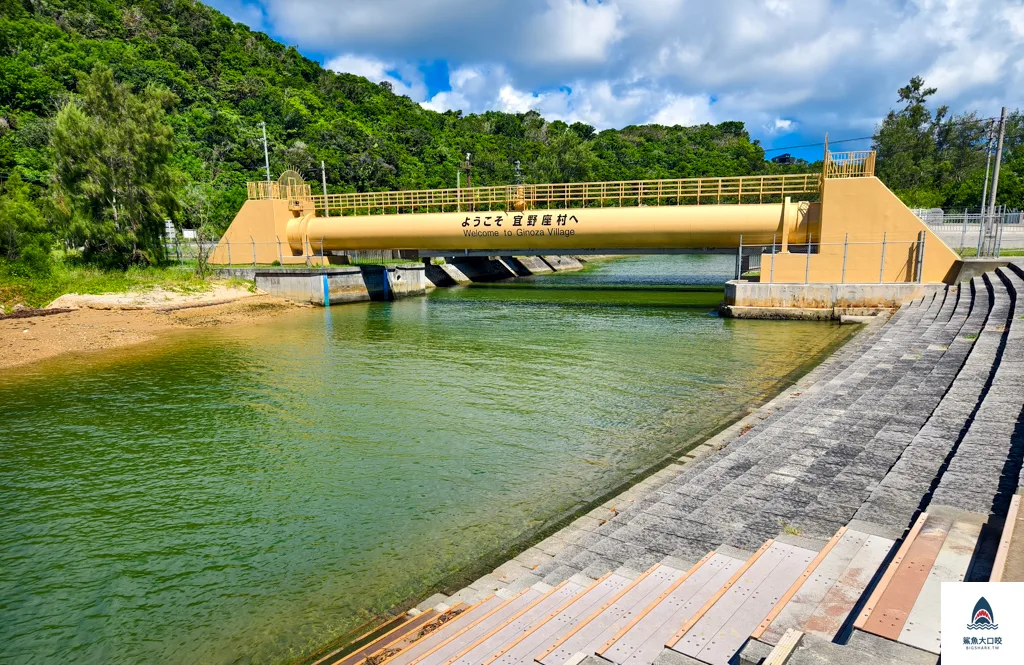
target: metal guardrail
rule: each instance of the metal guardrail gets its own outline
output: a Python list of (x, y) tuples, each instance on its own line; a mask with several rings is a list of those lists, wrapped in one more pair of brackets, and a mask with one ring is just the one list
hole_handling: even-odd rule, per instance
[(875, 151), (858, 151), (836, 152), (826, 151), (824, 162), (824, 178), (831, 178), (869, 177), (874, 175), (876, 155)]
[(956, 247), (962, 255), (966, 249), (974, 249), (974, 255), (978, 257), (999, 257), (1004, 247), (1004, 241), (1008, 241), (1008, 248), (1019, 249), (1024, 231), (1024, 214), (1017, 211), (998, 210), (993, 214), (980, 212), (974, 213), (966, 209), (945, 211), (938, 209), (914, 209), (913, 212), (952, 247)]
[(294, 200), (308, 200), (311, 195), (311, 186), (307, 184), (284, 184), (268, 181), (247, 182), (247, 189), (248, 199), (253, 200), (275, 199)]
[(783, 175), (609, 182), (523, 185), (434, 190), (317, 195), (310, 197), (311, 205), (316, 209), (344, 215), (474, 211), (499, 209), (504, 210), (718, 204), (727, 203), (762, 203), (789, 195), (819, 192), (821, 178), (816, 174), (787, 174)]
[(783, 174), (777, 175), (581, 183), (524, 185), (336, 194), (311, 195), (308, 185), (281, 185), (271, 182), (249, 183), (249, 199), (285, 198), (309, 203), (312, 208), (334, 214), (355, 215), (442, 212), (455, 212), (498, 209), (515, 210), (584, 207), (611, 207), (780, 202), (784, 196), (817, 193), (820, 188), (820, 176), (816, 174)]
[(875, 153), (871, 151), (833, 153), (826, 151), (823, 173), (789, 174), (629, 181), (492, 186), (486, 187), (313, 195), (308, 184), (282, 184), (274, 182), (248, 182), (249, 199), (288, 199), (326, 214), (357, 215), (504, 210), (567, 208), (761, 203), (780, 201), (787, 195), (819, 193), (823, 178), (869, 177), (874, 175)]
[[(839, 283), (847, 283), (847, 265), (862, 264), (877, 264), (878, 283), (921, 283), (924, 272), (924, 253), (926, 238), (925, 232), (921, 230), (916, 241), (888, 240), (883, 236), (883, 241), (851, 241), (847, 238), (842, 242), (821, 242), (812, 240), (807, 243), (788, 243), (787, 254), (805, 255), (804, 276), (803, 283), (809, 283), (812, 269), (811, 258), (825, 249), (838, 258), (842, 247)], [(771, 246), (759, 245), (745, 248), (741, 245), (737, 253), (735, 273), (737, 279), (749, 271), (759, 272), (759, 281), (763, 283), (775, 283), (775, 258), (783, 254), (780, 244), (774, 242)]]

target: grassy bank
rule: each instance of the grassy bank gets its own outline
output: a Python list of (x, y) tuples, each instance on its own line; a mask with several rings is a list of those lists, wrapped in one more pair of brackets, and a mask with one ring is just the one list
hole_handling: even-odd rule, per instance
[[(1024, 249), (1011, 249), (1003, 248), (1000, 252), (1000, 258), (1015, 257), (1020, 257), (1024, 256)], [(977, 248), (963, 248), (959, 255), (964, 258), (973, 258), (977, 256)]]
[(209, 282), (198, 279), (192, 268), (179, 266), (132, 268), (123, 271), (100, 269), (57, 260), (49, 275), (28, 277), (16, 275), (4, 264), (0, 263), (0, 303), (8, 312), (15, 304), (23, 304), (30, 307), (43, 307), (65, 293), (95, 294), (142, 290), (157, 287), (178, 291), (194, 292), (207, 290), (210, 286)]

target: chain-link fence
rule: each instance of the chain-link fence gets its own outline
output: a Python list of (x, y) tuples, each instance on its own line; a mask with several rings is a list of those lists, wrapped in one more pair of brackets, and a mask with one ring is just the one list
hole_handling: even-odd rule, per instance
[(922, 231), (916, 241), (882, 239), (878, 242), (864, 241), (823, 242), (789, 243), (784, 246), (779, 242), (768, 245), (741, 245), (736, 254), (735, 278), (754, 279), (763, 283), (804, 283), (827, 282), (850, 283), (919, 283), (924, 281), (926, 233)]
[(992, 257), (1000, 257), (1004, 250), (1024, 250), (1024, 213), (1015, 210), (997, 209), (994, 214), (966, 209), (954, 210), (932, 209), (916, 209), (912, 211), (935, 233), (948, 245), (965, 256)]
[(344, 264), (377, 264), (411, 260), (399, 250), (368, 250), (324, 251), (320, 242), (309, 242), (305, 254), (295, 255), (290, 244), (284, 241), (265, 242), (245, 241), (230, 241), (218, 239), (201, 239), (186, 230), (182, 233), (172, 233), (165, 238), (165, 249), (168, 260), (184, 265), (197, 266), (208, 261), (211, 268), (224, 267), (299, 267), (331, 263)]

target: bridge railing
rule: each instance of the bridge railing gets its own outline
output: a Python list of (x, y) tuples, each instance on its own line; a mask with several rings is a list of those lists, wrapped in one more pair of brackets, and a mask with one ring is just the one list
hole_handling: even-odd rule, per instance
[(327, 211), (331, 214), (354, 215), (537, 209), (757, 203), (781, 201), (784, 196), (817, 193), (820, 187), (820, 176), (816, 174), (782, 174), (778, 175), (583, 183), (567, 183), (426, 190), (313, 195), (308, 198), (313, 208)]
[(833, 152), (826, 150), (824, 162), (824, 174), (825, 178), (869, 177), (874, 175), (876, 152), (872, 151), (859, 151)]
[(270, 181), (247, 182), (247, 191), (249, 200), (277, 199), (300, 200), (308, 200), (311, 195), (311, 186), (307, 184), (282, 184)]

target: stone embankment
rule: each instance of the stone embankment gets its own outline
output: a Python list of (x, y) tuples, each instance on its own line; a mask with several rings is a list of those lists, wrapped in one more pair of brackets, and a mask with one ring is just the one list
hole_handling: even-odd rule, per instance
[(1024, 547), (1024, 534), (1016, 530), (1024, 443), (1024, 270), (1013, 265), (917, 298), (894, 313), (877, 316), (833, 356), (761, 409), (451, 596), (432, 596), (410, 613), (417, 616), (352, 657), (326, 656), (321, 663), (417, 665), (610, 665), (672, 665), (732, 663), (937, 663), (939, 651), (938, 594), (942, 581), (1009, 579)]

